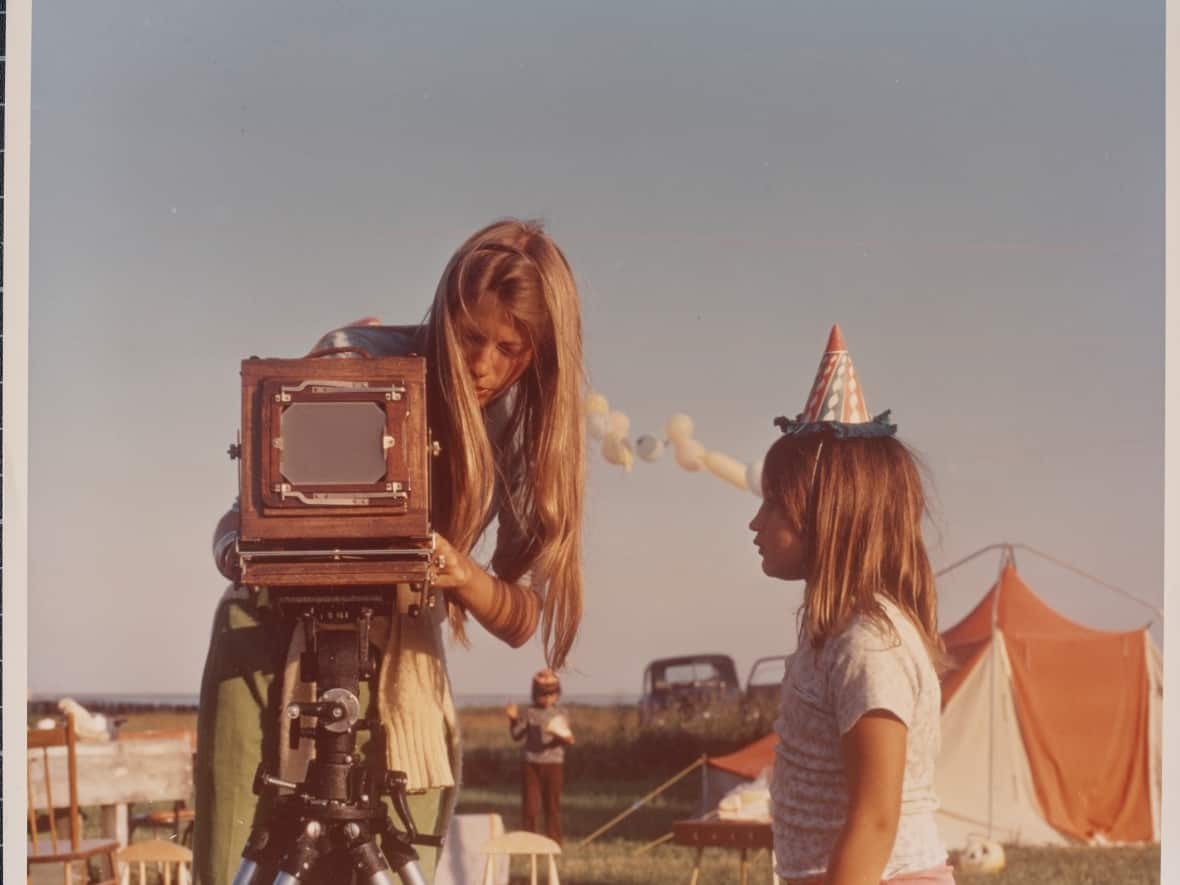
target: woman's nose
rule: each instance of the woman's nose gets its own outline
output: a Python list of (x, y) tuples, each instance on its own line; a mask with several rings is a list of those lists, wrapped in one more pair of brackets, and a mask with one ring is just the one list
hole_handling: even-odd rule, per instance
[(477, 346), (473, 348), (469, 357), (469, 367), (473, 375), (477, 378), (481, 378), (489, 372), (491, 367), (491, 347), (486, 346)]

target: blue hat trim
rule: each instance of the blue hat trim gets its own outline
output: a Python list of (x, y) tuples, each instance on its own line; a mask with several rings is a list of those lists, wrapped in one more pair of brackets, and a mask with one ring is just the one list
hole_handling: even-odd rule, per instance
[(825, 434), (838, 439), (865, 438), (875, 438), (892, 436), (896, 433), (897, 425), (888, 421), (892, 410), (886, 410), (868, 422), (850, 423), (832, 421), (806, 422), (781, 416), (774, 419), (774, 424), (779, 427), (784, 435), (801, 437)]

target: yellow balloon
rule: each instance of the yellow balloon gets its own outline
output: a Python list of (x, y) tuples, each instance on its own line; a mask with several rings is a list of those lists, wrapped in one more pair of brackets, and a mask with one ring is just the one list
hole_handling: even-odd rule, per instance
[(670, 417), (666, 423), (665, 434), (667, 438), (675, 443), (681, 443), (692, 439), (694, 431), (694, 425), (692, 420), (688, 415), (679, 413)]
[(694, 472), (702, 469), (705, 451), (703, 445), (696, 440), (688, 439), (675, 442), (675, 457), (677, 462), (683, 469)]
[(586, 399), (586, 411), (588, 415), (597, 414), (605, 414), (609, 412), (609, 407), (608, 400), (603, 395), (596, 393), (590, 393)]
[(743, 491), (748, 490), (746, 482), (746, 466), (732, 457), (717, 451), (706, 451), (702, 458), (705, 467), (716, 476)]
[(615, 434), (608, 434), (603, 442), (602, 449), (603, 458), (609, 463), (624, 467), (625, 472), (630, 472), (634, 462), (634, 455), (630, 443), (624, 438)]

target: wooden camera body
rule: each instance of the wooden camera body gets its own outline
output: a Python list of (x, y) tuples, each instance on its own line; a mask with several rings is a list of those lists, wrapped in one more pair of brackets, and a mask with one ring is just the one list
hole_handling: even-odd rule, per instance
[(243, 583), (277, 588), (380, 587), (406, 582), (421, 585), (429, 580), (432, 537), (430, 518), (430, 461), (433, 450), (427, 425), (425, 361), (421, 356), (360, 358), (247, 359), (241, 362), (242, 410), (240, 457), (240, 528), (238, 549)]

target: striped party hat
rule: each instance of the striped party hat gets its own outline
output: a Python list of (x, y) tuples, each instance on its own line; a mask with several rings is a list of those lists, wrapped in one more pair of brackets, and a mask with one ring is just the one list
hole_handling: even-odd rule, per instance
[(776, 418), (775, 423), (785, 434), (798, 435), (828, 433), (837, 437), (867, 437), (892, 435), (896, 430), (896, 426), (888, 422), (889, 412), (871, 418), (850, 354), (838, 325), (833, 325), (828, 341), (804, 409), (794, 420), (783, 417)]

